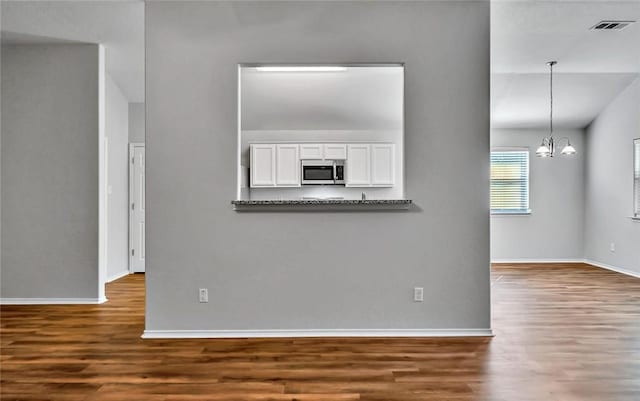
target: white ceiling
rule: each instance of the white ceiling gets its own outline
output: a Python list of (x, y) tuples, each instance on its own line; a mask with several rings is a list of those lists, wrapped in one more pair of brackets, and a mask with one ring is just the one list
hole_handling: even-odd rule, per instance
[[(557, 60), (559, 64), (554, 67), (554, 124), (560, 128), (584, 128), (622, 91), (640, 74), (640, 1), (616, 2), (610, 1), (553, 2), (549, 1), (522, 1), (518, 2), (493, 2), (491, 11), (492, 113), (492, 125), (497, 128), (532, 128), (547, 127), (549, 123), (549, 82), (547, 60)], [(601, 20), (634, 20), (639, 21), (621, 31), (589, 31), (591, 27)]]
[(20, 1), (6, 1), (1, 2), (2, 43), (64, 43), (68, 41), (86, 43), (102, 43), (105, 47), (107, 72), (120, 88), (130, 102), (144, 102), (144, 4), (143, 0), (133, 1), (52, 1), (48, 2)]
[[(557, 60), (555, 86), (555, 120), (558, 127), (582, 128), (589, 124), (608, 103), (637, 77), (640, 71), (640, 1), (544, 1), (527, 0), (523, 1), (500, 1), (492, 3), (492, 120), (494, 127), (525, 128), (547, 127), (548, 123), (548, 72), (545, 62), (552, 59)], [(69, 41), (104, 44), (107, 52), (107, 71), (131, 102), (144, 102), (144, 1), (66, 1), (62, 2), (2, 1), (2, 28), (3, 42), (34, 43)], [(639, 22), (621, 31), (593, 32), (588, 29), (602, 19), (635, 20)]]

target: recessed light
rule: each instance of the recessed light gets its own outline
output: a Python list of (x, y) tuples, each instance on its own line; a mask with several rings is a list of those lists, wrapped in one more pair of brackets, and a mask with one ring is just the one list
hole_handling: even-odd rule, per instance
[(335, 72), (346, 71), (348, 68), (341, 66), (263, 66), (259, 67), (255, 67), (257, 71), (266, 72)]

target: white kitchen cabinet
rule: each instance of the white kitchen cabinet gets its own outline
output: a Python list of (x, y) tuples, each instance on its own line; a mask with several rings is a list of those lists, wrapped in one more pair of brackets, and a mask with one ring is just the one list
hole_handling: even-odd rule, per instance
[(299, 146), (296, 144), (278, 144), (276, 147), (276, 187), (284, 186), (297, 187), (301, 185), (300, 174), (300, 167)]
[(346, 144), (324, 144), (324, 160), (345, 160), (347, 157), (347, 148)]
[(268, 187), (301, 187), (301, 160), (345, 160), (345, 168), (346, 172), (345, 183), (346, 187), (393, 187), (395, 183), (395, 144), (384, 143), (328, 144), (298, 144), (283, 143), (279, 144), (250, 144), (250, 154), (251, 162), (250, 166), (251, 188)]
[(323, 148), (324, 148), (323, 144), (300, 144), (300, 159), (307, 160), (319, 160), (323, 159)]
[(272, 144), (252, 144), (250, 147), (250, 159), (251, 181), (251, 187), (272, 187), (276, 185), (276, 145)]
[(394, 185), (395, 178), (394, 173), (394, 164), (395, 148), (393, 144), (372, 144), (370, 148), (371, 150), (371, 185), (378, 187), (389, 187)]
[(371, 185), (371, 167), (370, 163), (371, 155), (371, 146), (368, 144), (349, 144), (347, 147), (346, 174), (346, 181), (345, 185), (348, 187), (366, 187)]

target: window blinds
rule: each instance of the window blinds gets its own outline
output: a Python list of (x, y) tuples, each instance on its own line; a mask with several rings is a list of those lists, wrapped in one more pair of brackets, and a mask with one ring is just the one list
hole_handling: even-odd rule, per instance
[(507, 151), (491, 151), (491, 166), (490, 201), (491, 213), (529, 213), (529, 154), (528, 150), (511, 150)]

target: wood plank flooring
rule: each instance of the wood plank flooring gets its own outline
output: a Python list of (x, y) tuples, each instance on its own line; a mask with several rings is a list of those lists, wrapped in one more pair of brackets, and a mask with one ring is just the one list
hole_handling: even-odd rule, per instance
[(585, 265), (498, 265), (493, 268), (492, 285), (494, 338), (412, 338), (378, 339), (365, 338), (140, 340), (144, 324), (144, 276), (130, 276), (107, 285), (108, 304), (93, 306), (1, 306), (1, 400), (168, 401), (179, 400), (331, 400), (412, 401), (418, 400), (485, 401), (640, 401), (640, 280)]

